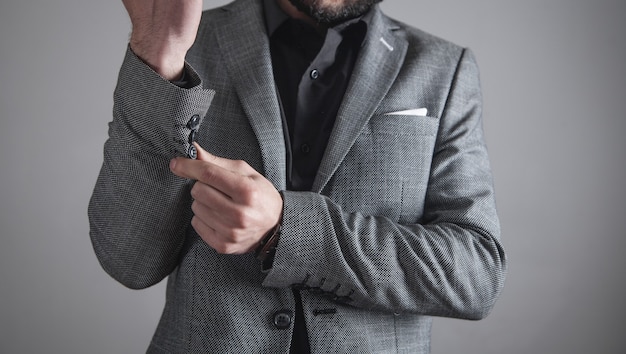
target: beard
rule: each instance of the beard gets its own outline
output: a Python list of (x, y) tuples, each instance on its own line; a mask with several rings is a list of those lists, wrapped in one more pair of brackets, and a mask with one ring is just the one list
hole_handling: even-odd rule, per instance
[(325, 4), (325, 0), (289, 0), (291, 4), (295, 6), (299, 11), (304, 13), (320, 24), (331, 25), (331, 26), (356, 17), (363, 15), (374, 5), (382, 1), (383, 0), (342, 0), (340, 4)]

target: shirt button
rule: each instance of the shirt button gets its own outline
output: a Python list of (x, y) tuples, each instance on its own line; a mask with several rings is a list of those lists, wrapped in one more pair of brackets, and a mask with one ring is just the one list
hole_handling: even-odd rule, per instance
[(309, 145), (305, 143), (301, 145), (300, 149), (302, 153), (306, 154), (310, 153), (311, 149)]
[(189, 121), (187, 123), (187, 128), (194, 130), (197, 128), (198, 128), (200, 118), (199, 115), (195, 114), (197, 115), (193, 115)]
[(273, 321), (274, 325), (277, 329), (285, 329), (289, 328), (292, 322), (292, 317), (293, 315), (291, 311), (285, 310), (281, 310), (274, 313)]
[(310, 73), (310, 75), (311, 79), (315, 80), (316, 79), (319, 77), (319, 71), (317, 69), (313, 69)]

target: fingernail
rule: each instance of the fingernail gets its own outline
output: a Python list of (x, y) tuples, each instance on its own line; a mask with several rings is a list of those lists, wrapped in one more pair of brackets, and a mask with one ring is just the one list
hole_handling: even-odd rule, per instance
[(170, 169), (173, 170), (174, 170), (177, 163), (177, 159), (175, 158), (171, 160), (170, 163)]

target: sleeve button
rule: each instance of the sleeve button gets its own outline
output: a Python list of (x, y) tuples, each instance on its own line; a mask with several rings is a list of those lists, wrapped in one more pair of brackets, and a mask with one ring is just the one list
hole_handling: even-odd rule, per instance
[(191, 144), (196, 140), (196, 136), (197, 132), (196, 130), (192, 130), (190, 134), (189, 135), (188, 141), (190, 145)]
[(188, 150), (187, 154), (188, 158), (192, 159), (196, 159), (197, 157), (197, 148), (196, 150), (195, 146), (191, 145)]
[(194, 130), (198, 128), (199, 124), (200, 118), (198, 114), (194, 114), (187, 123), (187, 128)]

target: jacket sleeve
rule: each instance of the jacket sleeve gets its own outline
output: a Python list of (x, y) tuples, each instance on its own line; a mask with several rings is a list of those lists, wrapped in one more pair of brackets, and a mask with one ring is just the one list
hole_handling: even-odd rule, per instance
[(109, 124), (109, 137), (105, 144), (103, 164), (90, 201), (88, 211), (91, 240), (97, 256), (105, 271), (121, 283), (131, 288), (144, 288), (159, 282), (175, 268), (191, 216), (189, 193), (189, 182), (174, 176), (169, 170), (169, 160), (175, 156), (186, 156), (190, 147), (189, 136), (194, 126), (188, 123), (192, 118), (200, 124), (210, 105), (214, 92), (203, 89), (201, 80), (191, 67), (187, 66), (186, 71), (191, 88), (183, 89), (165, 80), (147, 66), (128, 49), (119, 76), (114, 96), (113, 120)]
[(488, 314), (503, 286), (506, 268), (505, 254), (499, 240), (500, 234), (488, 157), (483, 137), (481, 118), (482, 101), (477, 68), (471, 52), (465, 50), (459, 61), (439, 125), (422, 219), (416, 224), (400, 224), (385, 217), (346, 211), (330, 198), (314, 193), (283, 192), (284, 206), (282, 230), (273, 265), (266, 275), (263, 285), (271, 287), (295, 286), (301, 289), (311, 289), (328, 294), (332, 299), (360, 308), (399, 313), (408, 313), (472, 319), (480, 319)]

